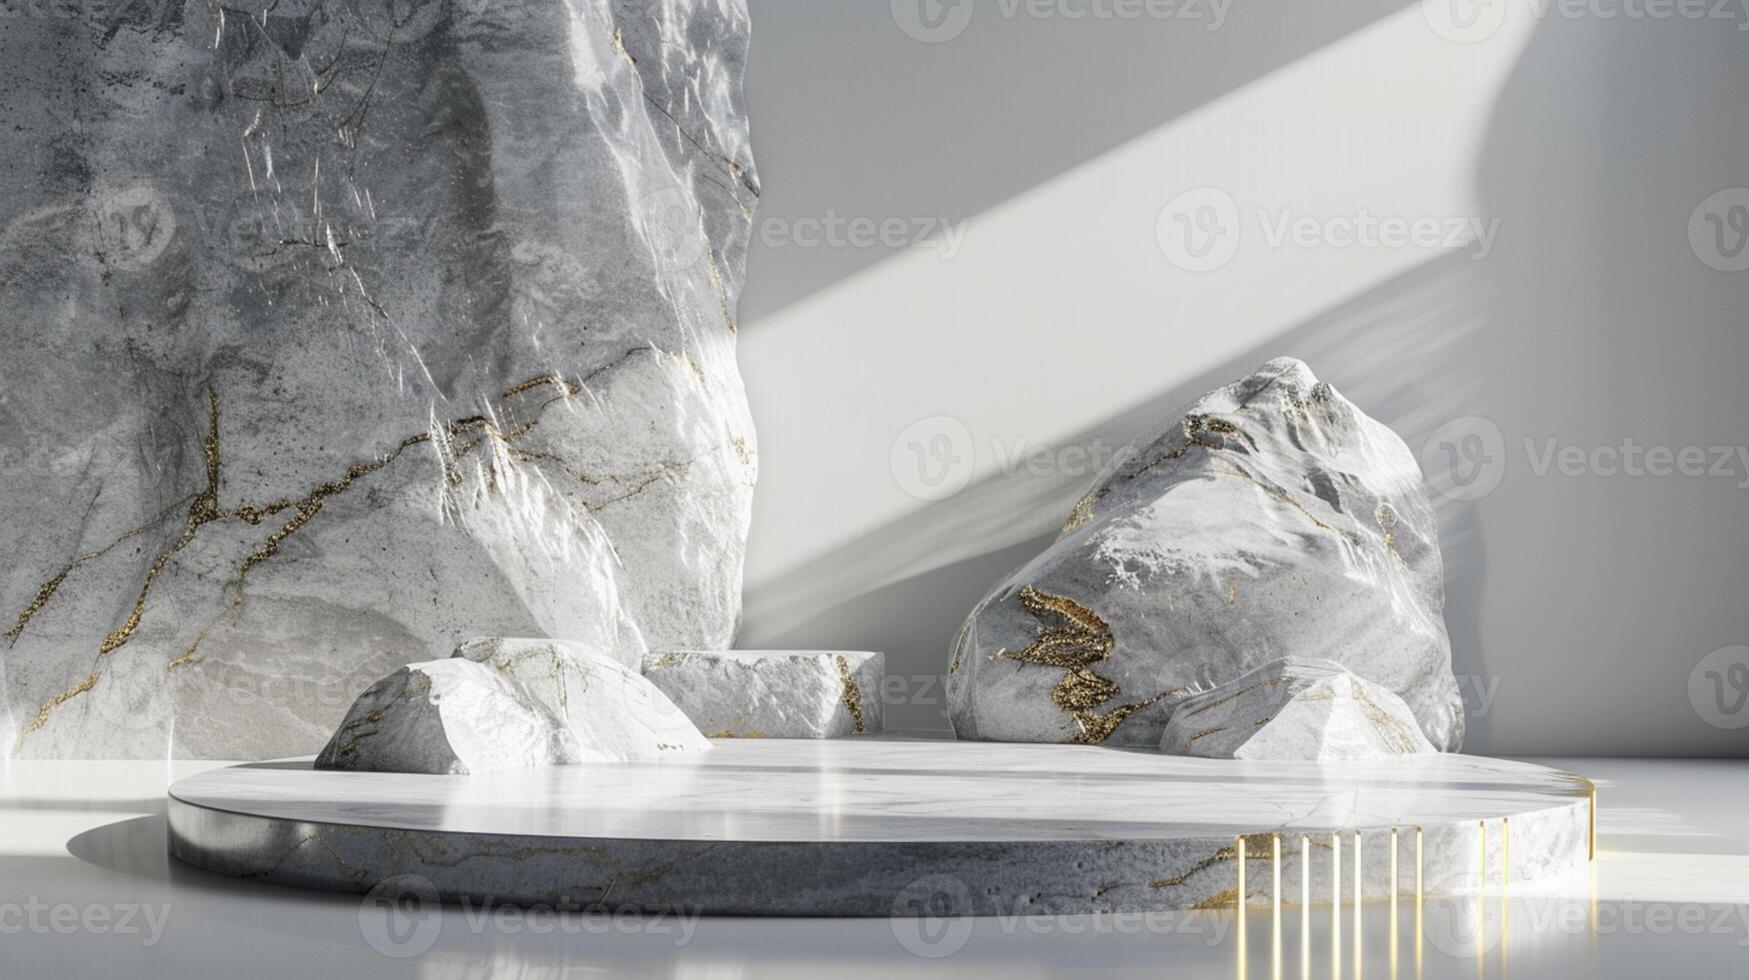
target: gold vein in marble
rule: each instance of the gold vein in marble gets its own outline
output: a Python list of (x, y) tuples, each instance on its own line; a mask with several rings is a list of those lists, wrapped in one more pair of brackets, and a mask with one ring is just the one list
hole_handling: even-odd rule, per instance
[[(1124, 483), (1132, 482), (1143, 474), (1166, 462), (1182, 458), (1194, 449), (1221, 450), (1226, 448), (1216, 443), (1205, 441), (1202, 434), (1206, 431), (1239, 435), (1251, 441), (1236, 425), (1221, 419), (1218, 427), (1211, 424), (1211, 416), (1187, 415), (1181, 424), (1186, 443), (1156, 457), (1122, 478)], [(1109, 484), (1091, 491), (1076, 503), (1060, 533), (1069, 533), (1083, 526), (1092, 519), (1094, 506), (1112, 491), (1113, 485)]]
[(615, 51), (629, 63), (635, 67), (637, 63), (636, 59), (630, 53), (624, 43), (621, 30), (617, 29), (613, 33), (611, 39), (612, 45)]
[(739, 332), (733, 317), (725, 283), (719, 269), (717, 256), (713, 247), (707, 246), (706, 251), (708, 277), (717, 295), (721, 314), (728, 330), (732, 335)]
[(862, 692), (856, 683), (846, 657), (840, 654), (836, 656), (836, 662), (843, 687), (841, 700), (849, 712), (853, 722), (853, 731), (856, 735), (865, 733)]
[(7, 639), (15, 643), (27, 627), (31, 619), (50, 601), (71, 572), (86, 563), (103, 557), (125, 542), (150, 532), (160, 526), (178, 510), (188, 503), (191, 497), (184, 497), (170, 505), (149, 523), (127, 531), (100, 549), (79, 556), (71, 561), (41, 586), (32, 601), (19, 615), (13, 627), (5, 634)]
[[(1192, 414), (1185, 417), (1181, 425), (1185, 442), (1172, 450), (1162, 453), (1122, 478), (1126, 485), (1161, 464), (1187, 456), (1192, 450), (1201, 449), (1214, 453), (1226, 452), (1228, 447), (1222, 443), (1208, 440), (1206, 434), (1213, 434), (1242, 441), (1254, 447), (1257, 441), (1234, 422), (1217, 416)], [(1211, 468), (1208, 472), (1242, 479), (1253, 484), (1273, 498), (1299, 511), (1316, 526), (1337, 535), (1356, 546), (1360, 542), (1354, 533), (1331, 525), (1318, 517), (1303, 503), (1284, 490), (1249, 474), (1234, 466), (1230, 468)], [(1091, 520), (1095, 504), (1110, 493), (1113, 487), (1109, 484), (1088, 493), (1073, 508), (1061, 531), (1066, 534), (1083, 526)], [(1387, 546), (1395, 551), (1391, 538), (1387, 535)]]
[[(390, 451), (363, 462), (352, 464), (340, 477), (315, 485), (302, 495), (260, 504), (241, 504), (232, 508), (220, 508), (223, 462), (220, 435), (220, 400), (216, 389), (207, 389), (208, 431), (201, 444), (205, 474), (205, 487), (179, 502), (154, 522), (129, 531), (103, 548), (75, 559), (44, 582), (7, 635), (15, 643), (35, 616), (59, 593), (70, 573), (81, 564), (106, 555), (120, 543), (153, 530), (184, 501), (189, 505), (181, 534), (153, 559), (123, 623), (106, 635), (96, 651), (99, 661), (125, 646), (133, 638), (144, 619), (151, 591), (158, 578), (195, 539), (206, 524), (230, 520), (256, 527), (269, 518), (290, 512), (290, 516), (241, 561), (233, 578), (220, 590), (228, 596), (225, 609), (198, 629), (183, 654), (167, 663), (168, 671), (197, 662), (200, 645), (211, 629), (241, 609), (249, 572), (278, 554), (281, 545), (317, 516), (329, 499), (347, 491), (360, 479), (384, 469), (414, 447), (440, 441), (450, 448), (443, 462), (450, 483), (459, 480), (452, 464), (489, 441), (515, 449), (517, 441), (536, 428), (550, 407), (584, 391), (587, 383), (641, 353), (662, 354), (661, 349), (645, 346), (630, 349), (575, 383), (549, 373), (510, 386), (499, 393), (500, 408), (508, 413), (518, 396), (547, 387), (558, 393), (535, 406), (527, 421), (505, 430), (489, 415), (476, 415), (441, 423), (436, 428), (407, 436)], [(36, 717), (21, 730), (19, 740), (43, 727), (51, 713), (69, 700), (91, 691), (102, 677), (102, 669), (44, 702)], [(649, 485), (648, 481), (631, 491), (635, 494)], [(453, 442), (471, 434), (474, 438)]]
[(1097, 710), (1122, 694), (1117, 683), (1096, 673), (1091, 666), (1108, 659), (1117, 642), (1108, 623), (1087, 607), (1064, 596), (1050, 594), (1029, 585), (1019, 590), (1021, 605), (1044, 625), (1036, 641), (1018, 652), (1000, 651), (990, 659), (1006, 658), (1025, 663), (1064, 669), (1067, 673), (1052, 691), (1052, 702), (1071, 716), (1079, 729), (1070, 741), (1080, 744), (1101, 744), (1132, 714), (1153, 704), (1173, 691), (1162, 692), (1144, 700), (1103, 710)]
[(1398, 519), (1394, 510), (1389, 504), (1380, 502), (1375, 512), (1375, 518), (1381, 529), (1385, 532), (1383, 541), (1385, 549), (1407, 568), (1408, 562), (1396, 547), (1394, 532)]
[(1187, 717), (1193, 717), (1230, 702), (1254, 691), (1288, 682), (1293, 678), (1280, 677), (1256, 683), (1202, 705), (1197, 706), (1188, 712)]
[[(1236, 860), (1238, 856), (1239, 841), (1243, 840), (1247, 848), (1272, 842), (1275, 835), (1271, 833), (1256, 833), (1237, 836), (1232, 843), (1219, 849), (1209, 856), (1198, 861), (1185, 870), (1171, 877), (1150, 881), (1149, 888), (1156, 889), (1179, 887), (1187, 883), (1190, 879), (1207, 870), (1225, 862)], [(1228, 904), (1232, 903), (1229, 895)]]

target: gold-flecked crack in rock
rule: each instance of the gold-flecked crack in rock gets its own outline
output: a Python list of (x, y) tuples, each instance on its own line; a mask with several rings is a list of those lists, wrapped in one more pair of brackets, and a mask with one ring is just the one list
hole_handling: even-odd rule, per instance
[[(170, 671), (199, 661), (199, 647), (213, 628), (242, 609), (249, 572), (278, 554), (281, 545), (316, 517), (328, 500), (347, 491), (360, 479), (384, 469), (413, 447), (439, 441), (447, 448), (442, 460), (447, 483), (460, 480), (453, 464), (490, 442), (505, 446), (516, 459), (517, 441), (536, 429), (549, 408), (583, 392), (587, 383), (640, 353), (663, 354), (654, 347), (636, 347), (574, 383), (554, 375), (537, 376), (503, 389), (496, 398), (501, 409), (525, 393), (551, 387), (559, 392), (536, 405), (529, 420), (508, 428), (500, 427), (495, 414), (479, 414), (444, 422), (429, 430), (408, 435), (386, 453), (348, 467), (342, 476), (317, 484), (301, 496), (226, 508), (219, 506), (223, 479), (219, 393), (208, 388), (208, 431), (201, 444), (205, 475), (205, 487), (162, 512), (154, 521), (124, 533), (104, 547), (73, 559), (44, 582), (5, 636), (14, 643), (64, 586), (70, 574), (83, 564), (104, 557), (122, 543), (150, 532), (167, 520), (184, 501), (188, 506), (182, 532), (152, 560), (123, 622), (104, 637), (95, 653), (98, 663), (129, 643), (143, 622), (154, 583), (208, 524), (233, 520), (253, 527), (289, 511), (291, 515), (241, 560), (232, 578), (220, 590), (227, 597), (222, 611), (197, 629), (185, 652), (165, 665)], [(45, 726), (56, 709), (95, 688), (104, 674), (100, 665), (88, 676), (45, 701), (34, 716), (18, 731), (17, 744)], [(644, 490), (658, 480), (689, 465), (688, 461), (638, 476), (630, 492), (608, 500), (609, 504)], [(569, 475), (590, 484), (602, 482), (553, 457)], [(551, 454), (526, 454), (528, 463)]]
[(1092, 666), (1109, 658), (1117, 643), (1109, 625), (1092, 610), (1067, 597), (1050, 594), (1029, 585), (1019, 590), (1020, 603), (1045, 626), (1033, 643), (1018, 652), (1000, 651), (991, 658), (1065, 669), (1067, 673), (1052, 690), (1052, 701), (1075, 721), (1079, 731), (1069, 741), (1079, 744), (1101, 744), (1131, 715), (1159, 701), (1173, 691), (1160, 692), (1144, 700), (1100, 711), (1096, 709), (1121, 695), (1119, 684), (1093, 671)]

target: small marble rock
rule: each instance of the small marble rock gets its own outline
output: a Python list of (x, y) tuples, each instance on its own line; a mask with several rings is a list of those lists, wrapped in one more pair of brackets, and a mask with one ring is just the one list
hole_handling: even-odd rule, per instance
[(1222, 685), (1190, 696), (1174, 704), (1160, 748), (1164, 752), (1184, 756), (1263, 760), (1358, 761), (1437, 751), (1424, 735), (1407, 705), (1392, 692), (1357, 676), (1333, 661), (1284, 658), (1263, 666)]
[(830, 738), (879, 732), (883, 726), (879, 691), (884, 672), (884, 655), (874, 652), (792, 651), (671, 651), (646, 659), (644, 673), (710, 737)]
[(1158, 746), (1175, 696), (1220, 685), (1283, 657), (1330, 660), (1401, 697), (1435, 747), (1455, 751), (1463, 737), (1463, 711), (1451, 665), (1436, 520), (1416, 458), (1395, 433), (1360, 410), (1298, 360), (1283, 357), (1169, 415), (1137, 452), (1120, 454), (1072, 511), (1059, 537), (1046, 550), (998, 584), (970, 615), (950, 653), (947, 685), (951, 720), (959, 738)]
[(570, 740), (569, 762), (646, 761), (681, 752), (708, 750), (711, 746), (688, 717), (656, 685), (603, 652), (582, 643), (549, 639), (517, 638), (480, 638), (461, 643), (453, 656), (487, 666), (498, 676), (510, 681), (559, 720)]
[(343, 722), (314, 762), (317, 769), (442, 774), (473, 774), (546, 766), (572, 761), (573, 740), (559, 720), (516, 682), (480, 664), (465, 660), (451, 659), (406, 665), (370, 687), (354, 702)]

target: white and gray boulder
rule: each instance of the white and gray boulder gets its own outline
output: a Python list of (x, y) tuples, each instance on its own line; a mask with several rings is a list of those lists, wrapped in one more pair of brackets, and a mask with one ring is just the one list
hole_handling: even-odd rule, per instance
[(670, 651), (645, 660), (644, 674), (711, 737), (831, 738), (880, 732), (882, 726), (882, 708), (879, 692), (884, 673), (884, 657), (881, 653), (844, 651)]
[(708, 750), (710, 743), (682, 710), (644, 676), (582, 643), (548, 639), (482, 638), (462, 643), (453, 656), (484, 665), (514, 684), (558, 719), (571, 740), (567, 761), (584, 762), (648, 761), (679, 753)]
[(1056, 542), (997, 586), (972, 612), (949, 653), (949, 714), (959, 738), (1158, 746), (1164, 734), (1173, 698), (1226, 683), (1285, 657), (1332, 661), (1401, 698), (1435, 748), (1454, 751), (1462, 741), (1463, 719), (1443, 616), (1443, 574), (1433, 514), (1415, 458), (1398, 436), (1360, 411), (1297, 359), (1281, 358), (1199, 399), (1169, 419), (1153, 441), (1116, 459), (1074, 509)]
[(1173, 702), (1160, 749), (1165, 753), (1197, 757), (1263, 760), (1360, 761), (1436, 751), (1403, 701), (1390, 691), (1362, 679), (1334, 662), (1285, 658), (1258, 668), (1226, 683)]
[(93, 3), (0, 6), (0, 300), (7, 342), (0, 351), (0, 611), (8, 649), (0, 670), (0, 750), (17, 757), (272, 758), (316, 751), (364, 685), (474, 635), (552, 635), (587, 640), (635, 671), (649, 648), (732, 646), (758, 455), (735, 354), (737, 297), (759, 192), (741, 86), (751, 28), (745, 0), (339, 0)]
[(574, 739), (556, 717), (514, 681), (482, 665), (461, 658), (406, 665), (370, 687), (359, 697), (314, 764), (319, 769), (440, 774), (472, 774), (548, 766), (574, 761)]

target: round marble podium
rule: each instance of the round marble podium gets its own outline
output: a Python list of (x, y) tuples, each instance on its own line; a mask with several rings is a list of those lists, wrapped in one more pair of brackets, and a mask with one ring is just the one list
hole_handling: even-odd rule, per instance
[(322, 772), (301, 761), (249, 764), (211, 771), (174, 784), (169, 795), (170, 850), (177, 859), (220, 873), (296, 886), (355, 892), (392, 887), (468, 902), (751, 915), (1002, 915), (1204, 908), (1272, 902), (1273, 862), (1280, 861), (1285, 904), (1351, 899), (1357, 874), (1363, 896), (1466, 893), (1575, 872), (1588, 861), (1594, 792), (1583, 777), (1526, 764), (1458, 755), (1418, 756), (1364, 764), (1268, 763), (1194, 759), (1112, 748), (870, 738), (822, 741), (718, 740), (713, 751), (653, 764), (600, 764), (471, 776)]

